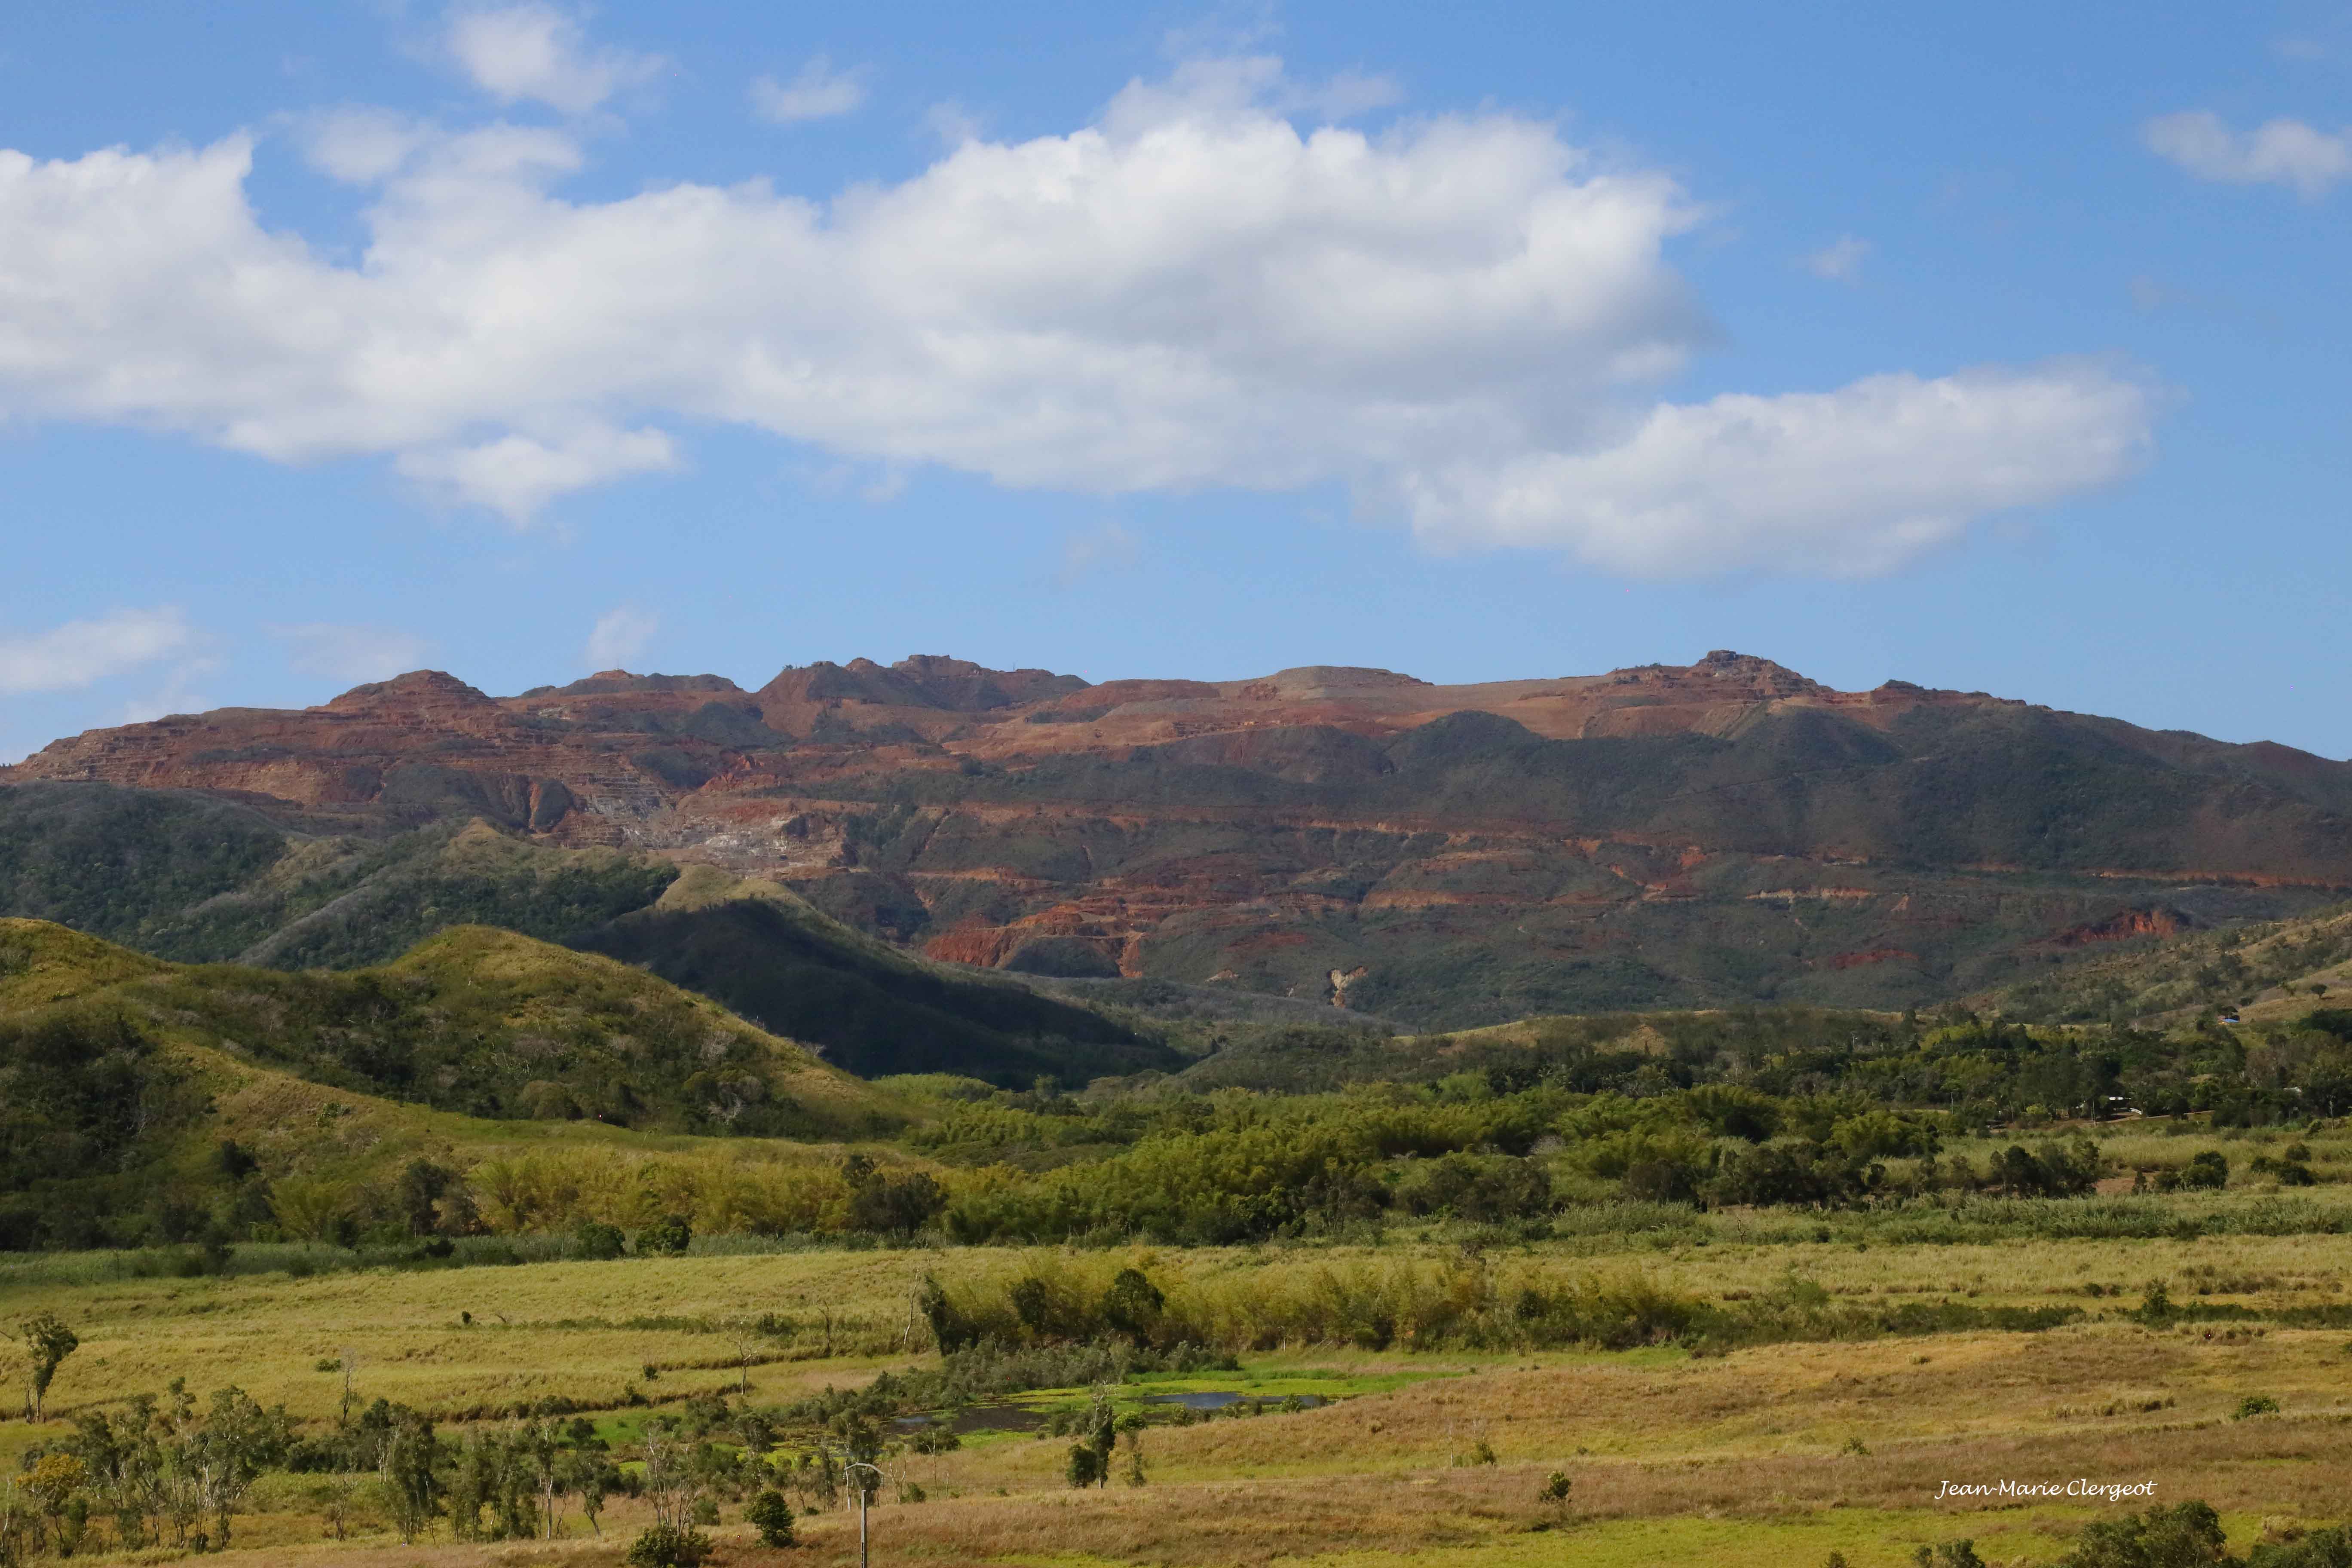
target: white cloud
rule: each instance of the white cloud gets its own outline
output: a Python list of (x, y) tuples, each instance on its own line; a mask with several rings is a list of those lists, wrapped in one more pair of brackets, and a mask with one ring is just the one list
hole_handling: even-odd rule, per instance
[(1333, 122), (1347, 121), (1402, 101), (1402, 88), (1392, 79), (1383, 75), (1341, 72), (1326, 82), (1297, 90), (1279, 100), (1286, 107)]
[(304, 153), (311, 165), (332, 178), (354, 184), (371, 184), (393, 175), (434, 140), (436, 132), (428, 125), (391, 110), (364, 107), (350, 107), (325, 113), (309, 123)]
[(1419, 488), (1412, 500), (1417, 526), (1442, 540), (1563, 549), (1595, 565), (1643, 577), (1674, 577), (1755, 569), (1859, 576), (1883, 572), (1958, 534), (1970, 520), (2108, 483), (2128, 473), (2145, 452), (2150, 395), (2141, 385), (2093, 363), (2060, 362), (2027, 370), (1983, 369), (1931, 380), (1901, 374), (1874, 376), (1832, 393), (1719, 396), (1703, 405), (1658, 406), (1622, 439), (1586, 455), (1528, 455), (1496, 470), (1465, 469)]
[[(883, 473), (937, 463), (1009, 485), (1095, 493), (1345, 484), (1371, 505), (1404, 504), (1430, 539), (1468, 542), (1526, 531), (1524, 484), (1508, 518), (1473, 504), (1506, 492), (1460, 477), (1627, 468), (1696, 415), (1653, 406), (1657, 384), (1710, 341), (1713, 330), (1664, 252), (1699, 216), (1670, 177), (1597, 159), (1546, 124), (1496, 112), (1405, 121), (1375, 135), (1286, 113), (1299, 95), (1270, 60), (1199, 62), (1119, 92), (1093, 125), (1015, 143), (969, 133), (914, 178), (812, 202), (765, 184), (667, 184), (608, 201), (565, 200), (557, 184), (583, 164), (579, 142), (560, 132), (495, 124), (457, 133), (386, 119), (314, 137), (311, 156), (371, 186), (364, 254), (339, 266), (291, 232), (264, 230), (247, 200), (249, 142), (43, 161), (0, 151), (0, 416), (108, 421), (173, 430), (279, 462), (381, 454), (431, 489), (520, 520), (570, 490), (682, 465), (667, 426), (685, 420), (746, 426)], [(1810, 479), (1859, 544), (1844, 559), (1894, 559), (1917, 520), (1835, 469), (1843, 447), (1787, 441), (1775, 464), (1831, 463)], [(1916, 384), (1967, 386), (1969, 407), (2048, 471), (2046, 446), (2017, 413), (2043, 408), (2042, 372)], [(1694, 476), (1689, 498), (1759, 533), (1752, 558), (1811, 559), (1817, 531), (1804, 517), (1740, 503), (1737, 484)], [(1787, 399), (1790, 420), (1811, 421), (1821, 395), (1843, 399), (1842, 442), (1899, 416), (1878, 437), (1936, 443), (1950, 432), (1869, 390)], [(2077, 369), (2073, 381), (2128, 427), (2100, 432), (2128, 446), (2144, 435), (2145, 402), (2119, 377)], [(1738, 442), (1681, 440), (1690, 459), (1744, 472)], [(1990, 437), (1969, 448), (1989, 468), (2010, 459)], [(1937, 502), (1939, 518), (1969, 515), (1957, 491)], [(2045, 500), (2096, 478), (2044, 484)]]
[(570, 115), (592, 110), (619, 89), (646, 80), (665, 68), (661, 58), (613, 48), (590, 48), (577, 17), (550, 4), (530, 0), (525, 4), (459, 6), (450, 16), (445, 43), (451, 57), (478, 87), (501, 102), (537, 101)]
[(811, 59), (788, 85), (763, 75), (751, 84), (750, 97), (753, 110), (760, 118), (782, 124), (838, 116), (853, 111), (862, 104), (866, 94), (860, 72), (835, 72), (829, 59), (822, 54)]
[(672, 438), (658, 429), (619, 430), (599, 426), (573, 433), (551, 442), (516, 433), (475, 444), (429, 447), (401, 453), (395, 467), (405, 477), (461, 501), (491, 509), (521, 524), (557, 496), (621, 478), (675, 469), (680, 465)]
[(424, 667), (434, 647), (428, 638), (394, 628), (325, 623), (270, 626), (270, 634), (291, 646), (289, 662), (296, 672), (324, 676), (354, 683), (379, 680)]
[(923, 123), (943, 148), (952, 151), (968, 142), (979, 141), (984, 133), (984, 125), (981, 119), (958, 100), (950, 100), (931, 105), (925, 112)]
[(1852, 236), (1843, 236), (1832, 244), (1803, 258), (1802, 264), (1808, 271), (1826, 281), (1854, 282), (1873, 247), (1869, 242)]
[(180, 662), (169, 673), (164, 684), (154, 691), (124, 703), (120, 711), (121, 721), (126, 724), (144, 723), (173, 714), (200, 713), (216, 705), (195, 686), (200, 678), (216, 672), (220, 663), (215, 658), (200, 657)]
[(629, 606), (619, 606), (598, 618), (585, 645), (586, 659), (592, 669), (599, 671), (625, 667), (643, 653), (659, 628), (658, 617)]
[(2316, 199), (2336, 183), (2352, 176), (2352, 128), (2330, 135), (2294, 119), (2274, 118), (2252, 132), (2235, 132), (2210, 110), (2183, 111), (2150, 120), (2142, 131), (2148, 148), (2200, 179), (2234, 184), (2275, 184), (2292, 186), (2306, 199)]
[(0, 696), (78, 689), (191, 651), (199, 639), (181, 611), (174, 607), (119, 610), (95, 619), (74, 621), (47, 631), (0, 636)]

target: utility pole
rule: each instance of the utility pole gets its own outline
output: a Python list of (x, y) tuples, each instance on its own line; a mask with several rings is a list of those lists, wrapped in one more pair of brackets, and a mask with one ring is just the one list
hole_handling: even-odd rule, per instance
[[(858, 1500), (860, 1532), (860, 1568), (868, 1568), (867, 1504), (869, 1489), (864, 1483), (853, 1483), (856, 1487)], [(883, 1472), (876, 1466), (863, 1462), (852, 1462), (845, 1468), (845, 1478), (854, 1477), (855, 1472), (861, 1470), (871, 1472), (875, 1478), (875, 1486), (878, 1487), (883, 1479)]]

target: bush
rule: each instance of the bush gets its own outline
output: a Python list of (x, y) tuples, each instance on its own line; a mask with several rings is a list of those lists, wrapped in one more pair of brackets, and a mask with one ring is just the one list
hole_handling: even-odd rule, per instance
[(2218, 1190), (2226, 1185), (2229, 1171), (2226, 1158), (2216, 1151), (2207, 1150), (2196, 1154), (2185, 1168), (2177, 1172), (2167, 1172), (2158, 1177), (2158, 1190)]
[(2057, 1568), (2172, 1568), (2176, 1565), (2201, 1564), (2220, 1562), (2226, 1539), (2214, 1509), (2193, 1499), (2168, 1509), (2158, 1508), (2117, 1521), (2094, 1522), (2084, 1529), (2074, 1548), (2058, 1562)]
[(2279, 1413), (2281, 1406), (2275, 1397), (2261, 1394), (2251, 1394), (2242, 1398), (2232, 1415), (2232, 1419), (2240, 1420)]
[(1103, 1479), (1100, 1458), (1091, 1446), (1083, 1443), (1072, 1445), (1068, 1449), (1066, 1466), (1066, 1480), (1073, 1489), (1085, 1489), (1094, 1486)]
[(626, 1560), (632, 1568), (698, 1568), (710, 1557), (715, 1547), (711, 1538), (697, 1531), (680, 1526), (656, 1524), (639, 1534), (627, 1550)]
[(1718, 1204), (1739, 1205), (1777, 1205), (1838, 1206), (1856, 1202), (1884, 1179), (1884, 1168), (1809, 1140), (1760, 1144), (1723, 1159), (1708, 1194)]
[(760, 1543), (764, 1547), (790, 1547), (793, 1542), (793, 1505), (773, 1487), (751, 1500), (751, 1507), (743, 1510), (743, 1522), (760, 1531)]
[(2352, 1568), (2352, 1531), (2339, 1525), (2315, 1531), (2299, 1539), (2282, 1542), (2266, 1542), (2254, 1546), (2248, 1559), (2248, 1568)]
[(1916, 1548), (1914, 1560), (1918, 1568), (1986, 1568), (1983, 1560), (1974, 1550), (1972, 1538), (1940, 1543), (1932, 1550), (1925, 1545)]
[(625, 1248), (625, 1237), (618, 1226), (583, 1218), (574, 1226), (572, 1237), (576, 1256), (587, 1260), (609, 1260), (622, 1258)]
[(642, 1256), (681, 1256), (687, 1253), (691, 1244), (692, 1232), (688, 1219), (677, 1215), (669, 1215), (641, 1229), (635, 1239), (635, 1250)]

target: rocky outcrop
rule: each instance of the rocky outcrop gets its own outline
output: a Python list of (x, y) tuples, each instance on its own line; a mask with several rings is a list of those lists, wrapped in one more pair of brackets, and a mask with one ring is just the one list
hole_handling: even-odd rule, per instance
[(2193, 922), (2178, 910), (2159, 907), (2126, 909), (2102, 920), (2074, 925), (2049, 938), (2050, 946), (2071, 948), (2153, 937), (2173, 937), (2191, 928)]

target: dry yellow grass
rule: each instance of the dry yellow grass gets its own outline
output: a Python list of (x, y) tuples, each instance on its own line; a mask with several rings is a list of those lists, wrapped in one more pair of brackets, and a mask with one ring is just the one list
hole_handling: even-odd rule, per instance
[[(2352, 1237), (2307, 1237), (1930, 1247), (1718, 1247), (1646, 1254), (1639, 1265), (1666, 1282), (1721, 1297), (1776, 1288), (1793, 1273), (1852, 1296), (1951, 1295), (2022, 1305), (2063, 1302), (2112, 1314), (2039, 1334), (1990, 1333), (1767, 1346), (1695, 1360), (1675, 1351), (1477, 1356), (1297, 1349), (1253, 1361), (1253, 1369), (1451, 1373), (1318, 1410), (1148, 1431), (1149, 1486), (1074, 1495), (1061, 1482), (1065, 1442), (1008, 1436), (898, 1466), (931, 1500), (875, 1514), (889, 1561), (1192, 1564), (1301, 1562), (1429, 1568), (1453, 1563), (1719, 1562), (1816, 1567), (1834, 1549), (1856, 1566), (1906, 1563), (1916, 1543), (1974, 1534), (1989, 1562), (2049, 1562), (2072, 1531), (2109, 1506), (2057, 1500), (1997, 1509), (1934, 1500), (1942, 1479), (2154, 1480), (2160, 1502), (2200, 1495), (2225, 1510), (2242, 1536), (2263, 1518), (2323, 1521), (2352, 1499), (2352, 1362), (2342, 1334), (2233, 1323), (2152, 1331), (2121, 1318), (2147, 1278), (2168, 1276), (2188, 1300), (2200, 1281), (2256, 1307), (2338, 1300)], [(661, 1396), (732, 1383), (733, 1335), (625, 1325), (631, 1319), (792, 1317), (803, 1331), (751, 1373), (758, 1401), (774, 1403), (902, 1363), (909, 1293), (926, 1271), (999, 1279), (1050, 1258), (1098, 1272), (1135, 1260), (1189, 1289), (1238, 1289), (1265, 1274), (1387, 1263), (1421, 1248), (1368, 1250), (831, 1252), (373, 1274), (1, 1286), (6, 1317), (57, 1310), (84, 1335), (50, 1397), (59, 1415), (187, 1377), (198, 1392), (230, 1382), (311, 1418), (332, 1414), (341, 1380), (313, 1363), (355, 1349), (358, 1390), (448, 1413), (548, 1396), (607, 1405), (652, 1362), (671, 1369), (645, 1391)], [(626, 1504), (606, 1516), (607, 1540), (490, 1546), (321, 1542), (316, 1519), (294, 1502), (239, 1525), (247, 1560), (344, 1565), (609, 1563), (637, 1521)], [(843, 1563), (856, 1549), (852, 1525), (831, 1514), (804, 1521), (796, 1563)], [(1572, 1513), (1554, 1521), (1536, 1492), (1555, 1468), (1574, 1477)], [(2239, 1400), (2259, 1392), (2280, 1401), (2282, 1415), (2232, 1421)], [(0, 1426), (0, 1469), (37, 1434), (13, 1422)], [(1500, 1266), (1592, 1267), (1538, 1247)], [(767, 1559), (731, 1525), (730, 1562)], [(818, 1337), (830, 1312), (839, 1353), (827, 1360)], [(2127, 1286), (2126, 1300), (2084, 1295), (2084, 1284)], [(1497, 1462), (1457, 1467), (1484, 1442)]]

